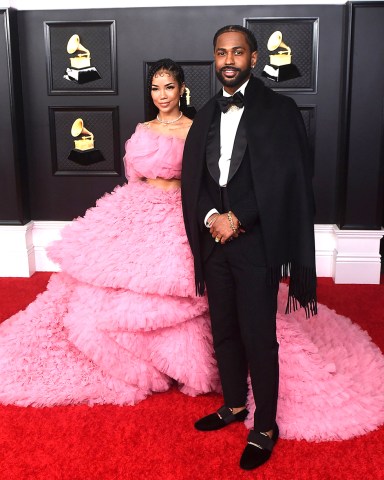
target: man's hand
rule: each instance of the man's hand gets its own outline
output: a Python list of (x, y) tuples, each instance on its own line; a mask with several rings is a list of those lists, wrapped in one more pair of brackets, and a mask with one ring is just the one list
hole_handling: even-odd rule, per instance
[(237, 237), (241, 231), (239, 229), (240, 223), (236, 216), (231, 212), (233, 223), (236, 230), (234, 231), (228, 218), (228, 213), (220, 214), (214, 214), (209, 218), (209, 222), (212, 222), (212, 226), (210, 228), (210, 232), (214, 240), (218, 243), (224, 244), (229, 240)]

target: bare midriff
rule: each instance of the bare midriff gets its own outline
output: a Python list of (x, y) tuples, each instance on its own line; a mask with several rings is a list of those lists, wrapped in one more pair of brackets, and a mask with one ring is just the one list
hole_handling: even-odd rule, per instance
[(181, 184), (181, 183), (180, 179), (173, 178), (171, 179), (166, 179), (158, 177), (154, 179), (146, 178), (142, 178), (141, 180), (149, 184), (161, 189), (166, 190), (170, 190), (180, 188)]

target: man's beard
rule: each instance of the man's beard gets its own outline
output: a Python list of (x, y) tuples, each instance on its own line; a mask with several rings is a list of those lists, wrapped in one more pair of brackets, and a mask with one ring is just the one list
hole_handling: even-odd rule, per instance
[[(239, 87), (249, 78), (251, 71), (251, 67), (249, 67), (245, 70), (236, 69), (233, 69), (240, 73), (233, 79), (228, 79), (224, 78), (221, 71), (223, 69), (217, 70), (216, 71), (216, 75), (218, 79), (222, 84), (223, 86), (230, 87), (235, 87), (239, 86)], [(225, 69), (225, 67), (222, 68)]]

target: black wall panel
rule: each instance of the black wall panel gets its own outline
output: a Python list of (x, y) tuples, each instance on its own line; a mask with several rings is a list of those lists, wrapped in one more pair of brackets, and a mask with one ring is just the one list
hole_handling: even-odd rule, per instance
[[(52, 165), (49, 120), (49, 107), (119, 108), (119, 123), (118, 139), (121, 161), (124, 153), (124, 142), (133, 132), (136, 124), (144, 119), (144, 64), (165, 57), (186, 62), (209, 62), (213, 59), (212, 38), (216, 30), (226, 24), (244, 24), (246, 18), (317, 18), (319, 28), (317, 89), (312, 92), (296, 90), (283, 92), (294, 98), (303, 112), (311, 112), (311, 134), (315, 169), (314, 186), (317, 205), (316, 223), (354, 223), (353, 215), (360, 216), (361, 207), (354, 201), (356, 177), (361, 176), (360, 165), (368, 162), (357, 154), (350, 162), (348, 155), (358, 148), (351, 142), (349, 150), (343, 147), (355, 137), (355, 129), (366, 120), (356, 115), (351, 123), (351, 136), (346, 121), (346, 111), (355, 109), (362, 83), (366, 90), (367, 76), (354, 83), (347, 101), (350, 63), (344, 63), (350, 40), (348, 36), (350, 18), (345, 14), (350, 7), (343, 5), (268, 5), (217, 7), (138, 8), (49, 11), (22, 11), (18, 12), (27, 150), (29, 173), (31, 218), (37, 220), (67, 220), (82, 214), (99, 196), (125, 181), (122, 166), (117, 174), (54, 176)], [(110, 21), (116, 20), (117, 94), (111, 94), (59, 95), (48, 95), (48, 89), (44, 32), (44, 22)], [(372, 159), (365, 181), (366, 204), (363, 210), (367, 216), (363, 223), (375, 224), (378, 213), (373, 204), (378, 194), (378, 127), (375, 123)], [(374, 47), (364, 33), (354, 38), (354, 49), (360, 47), (355, 56), (351, 73), (353, 80), (362, 53), (380, 64)], [(371, 18), (358, 14), (357, 24), (364, 29)], [(379, 120), (379, 106), (375, 105), (372, 123)], [(382, 81), (382, 64), (377, 69), (378, 82)], [(378, 35), (378, 25), (374, 30), (374, 36)], [(375, 94), (371, 92), (370, 103)]]
[[(336, 221), (336, 185), (340, 86), (338, 80), (341, 74), (341, 58), (343, 6), (303, 6), (265, 6), (150, 8), (61, 11), (29, 11), (19, 12), (24, 72), (24, 89), (28, 147), (29, 152), (32, 218), (37, 219), (69, 219), (84, 212), (104, 191), (110, 190), (118, 183), (124, 182), (124, 177), (87, 176), (66, 178), (53, 177), (49, 145), (48, 106), (97, 106), (118, 105), (120, 114), (120, 143), (123, 157), (124, 140), (131, 135), (136, 124), (144, 119), (143, 76), (143, 62), (167, 56), (180, 61), (212, 61), (212, 37), (217, 29), (228, 23), (244, 24), (244, 18), (287, 17), (318, 17), (320, 33), (318, 91), (311, 93), (290, 92), (299, 105), (305, 107), (316, 107), (316, 131), (314, 137), (315, 169), (315, 187), (318, 206), (317, 222), (331, 223)], [(46, 73), (43, 26), (45, 21), (80, 21), (116, 20), (118, 89), (118, 95), (56, 96), (48, 95)]]
[(22, 224), (29, 220), (28, 206), (27, 167), (24, 138), (23, 107), (17, 33), (17, 22), (16, 13), (13, 9), (0, 10), (0, 137), (0, 224)]
[(340, 227), (347, 229), (379, 229), (382, 224), (384, 171), (384, 152), (383, 148), (384, 134), (384, 49), (383, 37), (384, 31), (384, 3), (360, 3), (351, 4), (347, 13), (348, 23), (349, 49), (346, 76), (347, 83), (346, 114), (345, 123), (347, 127), (342, 141), (345, 146), (344, 159), (345, 168), (343, 177), (345, 195), (341, 205)]

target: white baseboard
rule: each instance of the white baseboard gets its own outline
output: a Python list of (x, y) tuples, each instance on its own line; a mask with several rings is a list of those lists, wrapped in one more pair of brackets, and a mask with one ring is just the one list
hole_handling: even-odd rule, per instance
[(333, 276), (335, 283), (362, 284), (376, 284), (380, 283), (381, 262), (380, 249), (380, 241), (384, 234), (384, 229), (378, 230), (339, 230), (336, 226), (335, 231), (336, 244), (334, 254), (334, 269)]
[[(384, 234), (384, 230), (339, 230), (336, 225), (315, 225), (316, 266), (318, 277), (332, 277), (336, 283), (353, 283), (376, 284), (380, 283), (381, 258), (380, 253), (380, 240)], [(60, 271), (59, 266), (48, 259), (46, 252), (47, 245), (53, 241), (60, 238), (60, 232), (63, 227), (70, 222), (56, 221), (32, 221), (22, 226), (0, 226), (0, 277), (29, 277), (36, 271)]]
[(333, 225), (315, 225), (315, 238), (316, 260), (316, 265), (317, 275), (320, 277), (332, 277), (333, 273), (334, 265), (334, 254), (335, 242), (334, 229)]
[(0, 277), (29, 277), (36, 271), (34, 249), (32, 236), (33, 222), (20, 226), (0, 226)]
[(60, 238), (60, 231), (69, 222), (47, 221), (32, 221), (27, 224), (22, 226), (0, 226), (0, 277), (29, 277), (37, 271), (59, 271), (60, 267), (48, 259), (46, 252), (46, 248), (52, 241)]
[(70, 222), (58, 221), (35, 221), (33, 228), (33, 239), (36, 271), (60, 271), (60, 266), (53, 262), (47, 257), (46, 248), (53, 241), (61, 238), (61, 230)]

